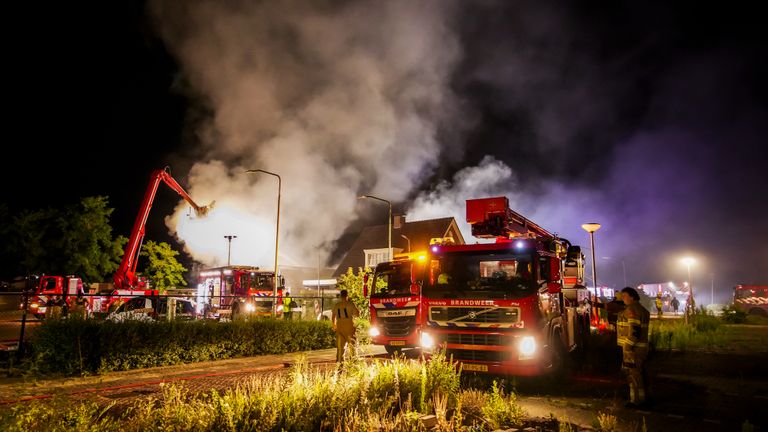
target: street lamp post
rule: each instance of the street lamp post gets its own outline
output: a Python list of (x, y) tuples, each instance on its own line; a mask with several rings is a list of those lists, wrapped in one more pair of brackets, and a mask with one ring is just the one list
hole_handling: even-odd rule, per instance
[[(621, 259), (623, 274), (624, 285), (625, 287), (628, 286), (627, 283), (626, 269), (625, 260), (623, 259)], [(615, 258), (609, 257), (603, 257), (603, 259), (612, 260)]]
[(407, 236), (403, 235), (401, 235), (401, 237), (407, 240), (408, 247), (408, 251), (410, 254), (411, 250), (411, 244), (410, 240)]
[(277, 209), (276, 222), (275, 243), (274, 266), (274, 276), (273, 299), (272, 317), (275, 317), (277, 308), (277, 289), (279, 284), (278, 269), (279, 226), (280, 222), (280, 213), (281, 191), (281, 178), (278, 174), (260, 169), (254, 169), (252, 170), (247, 170), (246, 173), (255, 173), (259, 172), (274, 176), (277, 178), (278, 182)]
[(687, 269), (688, 279), (689, 291), (689, 295), (691, 298), (691, 302), (693, 305), (694, 294), (693, 283), (691, 271), (691, 266), (695, 263), (695, 259), (691, 257), (685, 257), (680, 261), (685, 265)]
[(237, 238), (237, 236), (233, 235), (225, 235), (224, 238), (228, 240), (228, 255), (227, 264), (228, 268), (230, 266), (231, 250), (231, 245), (232, 239)]
[(388, 228), (388, 260), (392, 261), (392, 244), (391, 240), (392, 234), (392, 206), (390, 201), (375, 196), (369, 195), (362, 195), (357, 198), (360, 199), (365, 199), (367, 198), (377, 200), (385, 203), (389, 205)]
[(593, 281), (594, 295), (597, 296), (597, 283), (596, 268), (595, 253), (594, 236), (594, 232), (600, 229), (601, 225), (598, 223), (586, 223), (581, 225), (582, 228), (589, 233), (591, 245), (592, 254), (592, 273)]

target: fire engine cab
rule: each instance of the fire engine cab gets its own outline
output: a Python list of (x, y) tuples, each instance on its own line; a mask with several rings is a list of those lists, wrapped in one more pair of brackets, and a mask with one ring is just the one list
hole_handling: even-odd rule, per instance
[(496, 239), (494, 243), (466, 245), (434, 244), (422, 255), (380, 264), (375, 269), (371, 296), (372, 336), (374, 343), (383, 344), (391, 352), (403, 347), (415, 347), (427, 351), (443, 349), (449, 357), (462, 363), (464, 370), (522, 376), (544, 375), (560, 369), (569, 353), (581, 346), (589, 331), (589, 292), (582, 284), (584, 258), (580, 248), (552, 234), (510, 209), (506, 197), (467, 200), (467, 220), (475, 237)]

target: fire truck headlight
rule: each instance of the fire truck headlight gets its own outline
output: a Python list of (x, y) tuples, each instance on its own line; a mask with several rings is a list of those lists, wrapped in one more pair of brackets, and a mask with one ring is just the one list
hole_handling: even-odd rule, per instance
[(422, 332), (420, 338), (420, 345), (422, 348), (429, 349), (434, 348), (435, 344), (434, 338), (428, 333), (424, 332)]
[(37, 309), (39, 306), (39, 304), (37, 303), (32, 303), (28, 306), (32, 309)]
[(519, 342), (519, 351), (521, 356), (526, 357), (530, 357), (535, 353), (536, 349), (536, 342), (533, 336), (524, 336)]
[(256, 309), (255, 305), (252, 303), (247, 303), (245, 307), (247, 312), (254, 312)]
[(377, 327), (373, 326), (375, 327), (370, 327), (369, 331), (369, 335), (372, 337), (376, 337), (380, 335), (380, 331)]

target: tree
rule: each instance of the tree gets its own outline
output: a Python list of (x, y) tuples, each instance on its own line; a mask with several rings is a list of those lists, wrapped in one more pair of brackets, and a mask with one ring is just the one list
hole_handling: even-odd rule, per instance
[(82, 277), (85, 282), (98, 282), (107, 279), (118, 268), (122, 255), (122, 249), (127, 240), (123, 235), (113, 239), (109, 219), (114, 209), (108, 207), (108, 197), (85, 197), (78, 204), (59, 209), (23, 210), (14, 218), (10, 246), (18, 258), (18, 269), (24, 273), (73, 274)]
[(153, 241), (147, 241), (143, 246), (140, 255), (148, 257), (148, 262), (145, 272), (149, 277), (154, 288), (163, 291), (171, 287), (179, 285), (186, 286), (186, 282), (182, 274), (188, 270), (174, 258), (180, 253), (172, 249), (168, 243), (164, 242), (157, 243)]
[[(363, 296), (363, 277), (366, 272), (371, 275), (368, 282), (370, 291), (373, 282), (372, 273), (372, 269), (359, 267), (356, 273), (350, 266), (345, 274), (341, 275), (337, 280), (336, 286), (340, 290), (348, 290), (349, 299), (353, 302), (360, 312), (362, 318), (369, 319), (369, 299)], [(379, 288), (384, 286), (383, 282), (378, 283)]]

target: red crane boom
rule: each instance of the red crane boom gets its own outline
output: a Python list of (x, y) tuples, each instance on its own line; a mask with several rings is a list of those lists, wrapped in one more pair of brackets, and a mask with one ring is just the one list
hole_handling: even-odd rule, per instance
[(139, 282), (135, 272), (141, 247), (145, 234), (146, 222), (158, 188), (160, 181), (164, 182), (192, 206), (198, 216), (204, 216), (210, 209), (211, 205), (205, 206), (198, 206), (188, 194), (169, 173), (167, 168), (159, 169), (152, 172), (149, 185), (146, 191), (138, 214), (136, 218), (120, 265), (114, 276), (114, 282), (117, 289), (132, 289), (138, 286)]

